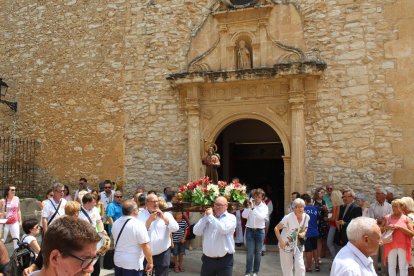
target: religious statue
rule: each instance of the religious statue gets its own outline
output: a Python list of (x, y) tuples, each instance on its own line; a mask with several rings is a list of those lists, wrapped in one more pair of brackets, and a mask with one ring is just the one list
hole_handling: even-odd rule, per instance
[(240, 40), (239, 43), (239, 48), (237, 54), (237, 69), (248, 69), (252, 68), (251, 63), (251, 56), (250, 52), (248, 48), (246, 48), (246, 44), (244, 40)]
[(205, 176), (208, 176), (213, 183), (216, 184), (218, 183), (218, 174), (217, 169), (220, 165), (220, 155), (216, 153), (217, 147), (214, 143), (213, 143), (208, 146), (207, 153), (207, 154), (202, 160), (202, 164), (206, 166), (206, 169)]

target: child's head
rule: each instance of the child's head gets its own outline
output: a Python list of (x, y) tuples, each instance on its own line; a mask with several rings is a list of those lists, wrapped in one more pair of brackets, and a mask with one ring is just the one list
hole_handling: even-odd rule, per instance
[(173, 215), (176, 220), (177, 221), (181, 221), (183, 217), (182, 212), (173, 212)]

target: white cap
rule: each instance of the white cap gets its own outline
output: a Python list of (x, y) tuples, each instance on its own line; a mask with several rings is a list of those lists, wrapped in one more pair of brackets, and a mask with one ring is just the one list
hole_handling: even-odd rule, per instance
[(385, 187), (385, 191), (388, 193), (394, 194), (395, 190), (394, 188), (390, 187)]

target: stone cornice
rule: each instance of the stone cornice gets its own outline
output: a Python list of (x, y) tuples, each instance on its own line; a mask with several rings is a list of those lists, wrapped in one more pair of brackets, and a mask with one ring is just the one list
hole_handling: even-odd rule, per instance
[(320, 76), (328, 66), (325, 62), (317, 61), (307, 61), (305, 62), (283, 63), (276, 64), (272, 67), (265, 67), (248, 69), (238, 70), (214, 71), (200, 71), (176, 73), (168, 75), (167, 80), (171, 81), (174, 86), (195, 83), (217, 83), (230, 82), (244, 80), (251, 80), (268, 79), (284, 77), (305, 76)]

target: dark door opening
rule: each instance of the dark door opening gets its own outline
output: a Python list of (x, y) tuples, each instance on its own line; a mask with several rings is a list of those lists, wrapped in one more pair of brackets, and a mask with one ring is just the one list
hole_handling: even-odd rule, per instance
[(219, 179), (230, 181), (234, 177), (238, 177), (242, 183), (248, 185), (248, 189), (261, 188), (265, 190), (266, 194), (272, 201), (273, 207), (268, 234), (268, 244), (276, 244), (276, 238), (272, 230), (284, 215), (284, 178), (283, 147), (277, 134), (266, 124), (257, 120), (241, 120), (230, 125), (222, 131), (216, 141), (218, 147), (222, 165), (219, 169)]

